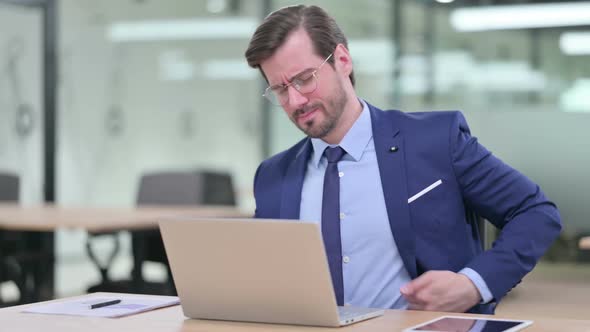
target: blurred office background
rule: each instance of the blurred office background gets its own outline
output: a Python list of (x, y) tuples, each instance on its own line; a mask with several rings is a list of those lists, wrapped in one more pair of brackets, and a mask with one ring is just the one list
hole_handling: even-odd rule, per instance
[[(248, 67), (242, 55), (251, 35), (266, 13), (287, 5), (298, 3), (319, 4), (335, 17), (348, 37), (356, 73), (358, 94), (378, 107), (414, 111), (460, 108), (465, 114), (476, 137), (494, 153), (536, 181), (559, 206), (564, 220), (564, 234), (545, 260), (573, 262), (585, 257), (576, 251), (575, 238), (590, 231), (590, 174), (590, 96), (590, 1), (410, 0), (335, 0), (313, 1), (253, 0), (0, 0), (0, 169), (21, 175), (21, 204), (33, 204), (49, 200), (62, 205), (105, 206), (134, 206), (138, 180), (142, 173), (165, 169), (215, 169), (231, 173), (239, 206), (248, 212), (254, 210), (252, 179), (257, 166), (262, 159), (282, 150), (303, 137), (280, 110), (265, 103), (261, 95), (265, 86), (257, 71)], [(58, 296), (81, 293), (99, 277), (82, 250), (86, 234), (81, 231), (58, 231), (55, 242), (57, 250), (56, 288)], [(114, 274), (128, 274), (130, 259), (124, 255), (116, 259)], [(163, 272), (154, 268), (151, 274), (157, 279)], [(128, 249), (129, 239), (121, 235)]]

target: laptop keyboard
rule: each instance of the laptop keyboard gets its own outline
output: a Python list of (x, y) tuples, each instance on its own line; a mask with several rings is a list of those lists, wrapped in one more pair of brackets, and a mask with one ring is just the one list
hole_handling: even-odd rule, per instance
[(347, 306), (339, 306), (338, 309), (339, 316), (341, 320), (345, 320), (360, 316), (375, 311), (375, 309)]

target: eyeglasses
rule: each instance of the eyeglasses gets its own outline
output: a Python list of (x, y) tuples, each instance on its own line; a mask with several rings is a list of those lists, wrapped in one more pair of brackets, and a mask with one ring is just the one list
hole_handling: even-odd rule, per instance
[(288, 88), (291, 86), (297, 90), (300, 94), (309, 94), (316, 90), (318, 78), (318, 72), (327, 61), (332, 57), (333, 53), (331, 53), (317, 68), (304, 71), (292, 78), (291, 82), (287, 84), (279, 84), (267, 87), (263, 95), (267, 99), (274, 105), (279, 106), (287, 104), (289, 100), (289, 95)]

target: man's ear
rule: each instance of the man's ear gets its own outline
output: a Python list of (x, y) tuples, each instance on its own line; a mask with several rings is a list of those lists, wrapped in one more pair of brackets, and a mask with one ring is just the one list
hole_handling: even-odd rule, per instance
[(335, 49), (333, 57), (334, 57), (334, 64), (337, 71), (343, 73), (345, 77), (349, 76), (353, 69), (352, 59), (348, 50), (343, 44), (338, 44)]

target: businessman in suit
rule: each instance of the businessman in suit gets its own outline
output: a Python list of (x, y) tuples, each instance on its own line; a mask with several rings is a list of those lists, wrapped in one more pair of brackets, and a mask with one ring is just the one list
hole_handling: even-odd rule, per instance
[[(533, 267), (559, 233), (561, 228), (559, 213), (536, 184), (494, 156), (472, 137), (463, 115), (457, 111), (414, 113), (381, 110), (356, 96), (354, 85), (353, 64), (344, 35), (334, 20), (320, 7), (299, 5), (283, 8), (270, 14), (256, 30), (245, 53), (249, 66), (259, 69), (269, 85), (264, 94), (270, 101), (283, 107), (290, 120), (308, 136), (289, 149), (264, 161), (257, 170), (254, 182), (256, 217), (306, 220), (320, 222), (335, 292), (338, 304), (372, 307), (460, 312), (493, 313), (495, 306)], [(474, 211), (502, 230), (491, 249), (483, 252), (476, 224), (466, 219), (466, 211)]]

